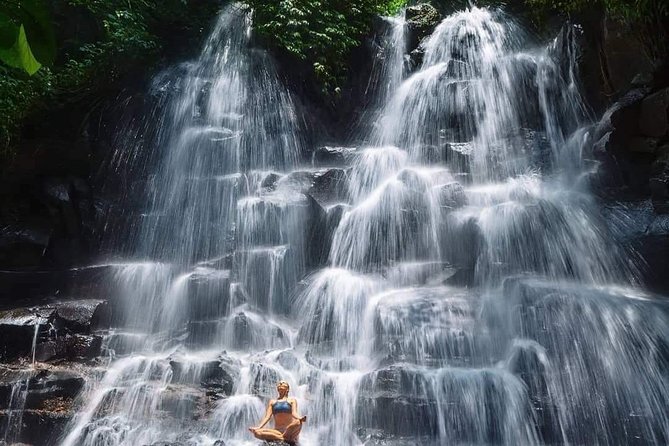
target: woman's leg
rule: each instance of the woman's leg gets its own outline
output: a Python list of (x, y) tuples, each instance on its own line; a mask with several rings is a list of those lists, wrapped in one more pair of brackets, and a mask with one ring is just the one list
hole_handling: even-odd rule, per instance
[(302, 425), (302, 421), (296, 420), (289, 424), (286, 428), (283, 434), (283, 437), (286, 442), (292, 443), (296, 442), (301, 431)]
[(253, 432), (254, 436), (260, 440), (275, 441), (284, 441), (284, 435), (280, 431), (273, 429), (259, 429)]

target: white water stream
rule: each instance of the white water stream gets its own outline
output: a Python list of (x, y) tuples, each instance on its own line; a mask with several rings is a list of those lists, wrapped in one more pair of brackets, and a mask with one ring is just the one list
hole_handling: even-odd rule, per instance
[[(108, 288), (124, 305), (118, 326), (105, 342), (114, 358), (100, 381), (89, 382), (61, 444), (91, 446), (177, 444), (212, 445), (221, 439), (227, 445), (256, 444), (246, 429), (259, 421), (279, 379), (287, 380), (308, 421), (300, 438), (303, 446), (399, 445), (666, 444), (669, 440), (668, 306), (634, 289), (634, 266), (612, 245), (583, 180), (588, 172), (581, 156), (587, 136), (587, 113), (577, 88), (575, 43), (568, 28), (546, 47), (536, 47), (507, 15), (475, 7), (446, 18), (425, 43), (423, 66), (407, 77), (404, 70), (403, 19), (394, 19), (379, 77), (373, 83), (382, 104), (373, 135), (362, 135), (368, 146), (350, 152), (351, 165), (312, 167), (300, 137), (300, 121), (289, 92), (281, 85), (268, 54), (250, 45), (250, 14), (237, 5), (224, 10), (197, 60), (156, 77), (153, 89), (165, 98), (154, 122), (160, 128), (147, 171), (147, 200), (131, 238), (130, 261), (118, 265)], [(334, 174), (339, 181), (317, 196), (313, 185)]]

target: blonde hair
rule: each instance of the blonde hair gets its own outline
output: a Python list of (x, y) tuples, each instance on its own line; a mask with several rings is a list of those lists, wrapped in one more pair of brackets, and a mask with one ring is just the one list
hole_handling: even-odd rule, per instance
[(287, 381), (282, 380), (277, 383), (277, 387), (284, 385), (288, 388), (287, 393), (289, 392), (290, 388), (290, 386)]

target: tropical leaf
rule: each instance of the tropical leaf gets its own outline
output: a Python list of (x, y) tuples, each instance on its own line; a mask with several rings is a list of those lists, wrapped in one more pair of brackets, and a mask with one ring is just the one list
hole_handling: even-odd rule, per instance
[(24, 27), (22, 24), (19, 28), (17, 39), (14, 45), (8, 49), (0, 48), (0, 60), (13, 67), (22, 69), (31, 75), (38, 71), (41, 66), (40, 62), (35, 58), (28, 43)]
[(56, 44), (52, 20), (47, 6), (43, 0), (20, 0), (18, 12), (20, 22), (24, 26), (27, 39), (29, 43), (31, 51), (35, 58), (43, 65), (50, 65), (54, 62), (56, 54)]
[(52, 21), (47, 7), (43, 0), (9, 0), (0, 6), (0, 60), (13, 67), (20, 68), (32, 75), (43, 65), (52, 65), (56, 55), (56, 44)]

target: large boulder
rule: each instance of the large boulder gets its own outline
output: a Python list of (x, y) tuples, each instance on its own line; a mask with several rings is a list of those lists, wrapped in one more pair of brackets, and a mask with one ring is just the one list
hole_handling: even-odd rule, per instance
[(424, 38), (430, 35), (441, 20), (441, 15), (435, 7), (428, 3), (422, 3), (417, 5), (411, 6), (406, 9), (406, 22), (409, 33), (408, 40), (408, 48), (410, 52), (416, 49)]
[[(18, 441), (33, 445), (45, 446), (55, 444), (73, 415), (74, 401), (83, 388), (85, 379), (79, 374), (69, 369), (31, 370), (27, 378), (24, 371), (15, 371), (19, 374), (12, 374), (0, 373), (0, 397), (7, 393), (1, 390), (8, 388), (14, 393), (15, 402), (11, 404), (13, 410), (21, 409), (21, 424), (8, 426), (4, 438), (9, 438), (11, 443)], [(5, 426), (11, 415), (6, 405), (10, 398), (0, 398), (0, 426)], [(16, 401), (21, 401), (22, 407), (15, 406)]]
[[(475, 330), (479, 308), (477, 296), (460, 288), (438, 286), (434, 287), (408, 288), (384, 293), (384, 299), (378, 302), (373, 312), (374, 340), (375, 354), (397, 362), (419, 364), (425, 366), (471, 364), (487, 347), (487, 337)], [(422, 340), (416, 344), (416, 339)]]
[[(657, 388), (656, 373), (669, 369), (669, 359), (664, 352), (669, 342), (666, 328), (669, 321), (669, 303), (663, 298), (642, 292), (638, 289), (589, 286), (578, 283), (554, 282), (539, 278), (518, 277), (506, 279), (503, 288), (503, 297), (493, 311), (505, 317), (508, 327), (515, 335), (535, 341), (545, 349), (546, 359), (537, 358), (545, 364), (580, 364), (567, 374), (557, 373), (552, 366), (544, 368), (549, 390), (560, 389), (560, 394), (569, 395), (568, 399), (558, 399), (552, 394), (551, 401), (567, 404), (561, 411), (561, 427), (553, 426), (585, 444), (591, 444), (606, 435), (615, 435), (625, 444), (647, 444), (656, 432), (661, 432), (664, 421), (661, 411), (669, 394), (665, 388)], [(629, 417), (629, 407), (649, 407), (641, 415)], [(593, 406), (590, 399), (593, 394), (598, 394), (598, 404)], [(615, 358), (615, 371), (610, 368), (611, 358)], [(526, 354), (524, 367), (532, 367)]]
[(207, 390), (226, 395), (231, 395), (234, 387), (236, 377), (230, 374), (229, 367), (224, 367), (222, 361), (217, 360), (198, 362), (189, 362), (176, 358), (170, 361), (170, 365), (173, 371), (173, 377), (172, 382), (181, 384), (196, 385), (206, 388)]
[(559, 443), (561, 438), (561, 431), (559, 430), (558, 409), (552, 401), (547, 381), (550, 367), (550, 363), (545, 350), (540, 344), (527, 340), (516, 339), (513, 343), (507, 362), (507, 369), (521, 380), (526, 386), (527, 392), (537, 417), (537, 424), (543, 440), (550, 443)]
[(44, 331), (55, 319), (55, 308), (19, 308), (0, 312), (0, 359), (6, 361), (10, 361), (22, 356), (26, 357), (30, 355), (32, 350), (33, 345), (41, 331)]
[[(63, 433), (67, 425), (72, 418), (72, 414), (70, 406), (65, 406), (61, 407), (57, 404), (52, 408), (55, 410), (40, 410), (28, 409), (23, 411), (21, 420), (20, 443), (13, 443), (11, 444), (38, 446), (51, 446), (57, 443), (59, 438)], [(3, 418), (7, 417), (7, 413), (0, 413), (0, 423), (3, 423)]]
[(0, 264), (10, 266), (39, 265), (49, 245), (51, 238), (52, 229), (45, 225), (36, 224), (23, 226), (17, 225), (3, 225), (0, 229)]
[(35, 355), (35, 359), (42, 361), (60, 358), (90, 358), (98, 355), (101, 347), (101, 337), (89, 334), (96, 329), (108, 327), (111, 314), (107, 301), (90, 299), (57, 302), (33, 307), (17, 308), (0, 312), (0, 359), (9, 360)]
[(93, 330), (104, 328), (108, 328), (111, 320), (111, 309), (107, 301), (96, 299), (81, 299), (79, 300), (65, 301), (55, 304), (56, 316), (58, 320), (66, 330), (75, 333), (89, 333)]
[(347, 194), (348, 171), (343, 168), (332, 168), (315, 173), (313, 185), (309, 190), (309, 194), (321, 204), (326, 205), (339, 202), (344, 202), (348, 199)]
[(353, 147), (340, 147), (324, 146), (316, 149), (312, 154), (312, 162), (314, 165), (329, 166), (343, 166), (349, 164), (357, 148)]
[(40, 361), (48, 361), (58, 359), (69, 359), (73, 360), (82, 359), (90, 359), (99, 356), (101, 352), (102, 342), (102, 337), (95, 335), (66, 334), (58, 337), (52, 338), (46, 341), (40, 342), (35, 345), (35, 360)]
[(521, 444), (530, 443), (532, 426), (528, 417), (529, 403), (523, 386), (516, 377), (500, 369), (467, 369), (449, 368), (429, 370), (407, 366), (392, 366), (366, 375), (362, 378), (357, 398), (356, 423), (363, 431), (380, 430), (391, 435), (430, 436), (440, 444), (500, 444), (505, 439), (511, 444)]
[(36, 302), (53, 301), (55, 295), (84, 296), (98, 297), (107, 293), (106, 281), (116, 270), (115, 265), (96, 265), (84, 267), (60, 270), (0, 270), (0, 309), (34, 305)]
[(47, 410), (49, 406), (53, 406), (53, 400), (67, 401), (72, 402), (83, 388), (85, 381), (83, 377), (79, 374), (68, 370), (41, 370), (37, 375), (29, 380), (28, 385), (28, 394), (25, 401), (26, 409), (38, 409)]
[(666, 136), (669, 132), (669, 88), (665, 88), (650, 95), (642, 101), (639, 118), (639, 127), (642, 134), (654, 138), (660, 138)]
[(667, 111), (669, 104), (669, 88), (650, 94), (650, 88), (633, 88), (624, 95), (605, 113), (593, 134), (592, 156), (600, 162), (598, 172), (593, 178), (593, 185), (601, 193), (615, 197), (621, 188), (629, 195), (630, 193), (640, 198), (651, 196), (661, 209), (664, 201), (663, 158), (666, 151), (665, 139), (669, 126)]

